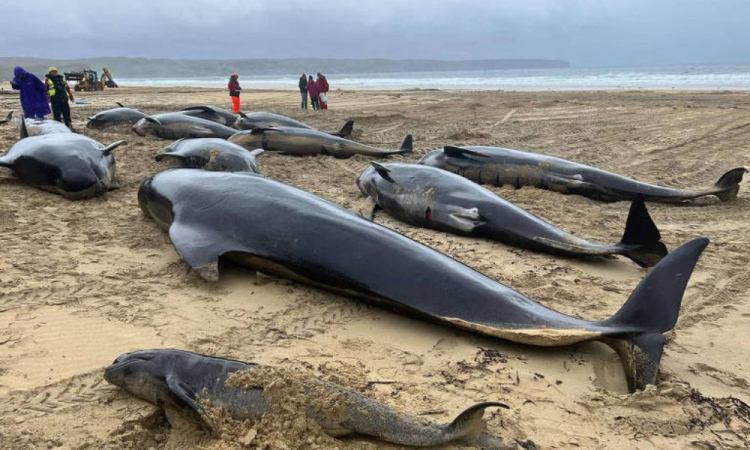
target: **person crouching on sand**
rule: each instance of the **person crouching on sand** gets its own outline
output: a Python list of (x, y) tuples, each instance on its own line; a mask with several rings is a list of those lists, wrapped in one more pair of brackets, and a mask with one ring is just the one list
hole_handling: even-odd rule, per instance
[(300, 92), (301, 98), (301, 109), (307, 109), (307, 99), (308, 95), (307, 84), (307, 76), (303, 73), (301, 76), (298, 84)]
[(308, 80), (307, 84), (307, 88), (311, 101), (312, 105), (315, 110), (319, 109), (319, 99), (318, 97), (320, 92), (317, 84), (311, 75)]
[(20, 91), (20, 99), (25, 118), (32, 118), (43, 119), (45, 115), (52, 113), (47, 100), (47, 87), (38, 77), (22, 68), (18, 66), (14, 68), (14, 78), (10, 81), (12, 89)]
[(237, 73), (233, 73), (230, 77), (228, 85), (229, 94), (232, 100), (233, 106), (233, 112), (236, 114), (240, 112), (240, 94), (241, 90), (242, 90), (238, 81), (239, 76)]
[(329, 90), (329, 85), (326, 78), (322, 73), (318, 72), (317, 75), (317, 80), (316, 82), (320, 91), (319, 96), (319, 105), (320, 109), (324, 109), (324, 110), (328, 109), (327, 98), (327, 94)]

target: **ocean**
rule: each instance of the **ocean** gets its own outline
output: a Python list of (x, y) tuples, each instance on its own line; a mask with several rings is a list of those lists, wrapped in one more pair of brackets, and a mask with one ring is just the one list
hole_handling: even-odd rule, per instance
[[(453, 89), (527, 91), (588, 90), (660, 90), (664, 89), (693, 90), (750, 90), (750, 64), (735, 64), (731, 65), (694, 65), (647, 67), (597, 68), (571, 68), (445, 72), (332, 74), (327, 75), (332, 88), (351, 89)], [(135, 78), (127, 79), (116, 78), (121, 86), (160, 86), (226, 87), (227, 78)], [(297, 89), (299, 74), (282, 74), (275, 76), (240, 76), (240, 81), (244, 88)], [(304, 68), (315, 74), (319, 68)]]

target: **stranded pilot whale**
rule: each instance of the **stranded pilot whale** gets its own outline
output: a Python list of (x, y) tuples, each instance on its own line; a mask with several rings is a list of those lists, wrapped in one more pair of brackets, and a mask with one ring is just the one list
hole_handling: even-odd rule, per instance
[(107, 146), (85, 136), (73, 133), (57, 133), (28, 137), (25, 123), (22, 119), (21, 128), (21, 138), (4, 156), (0, 157), (0, 166), (12, 169), (25, 183), (38, 188), (62, 195), (72, 200), (84, 199), (100, 195), (111, 188), (115, 170), (115, 162), (113, 151), (126, 141), (118, 141)]
[(181, 139), (164, 148), (161, 153), (155, 156), (156, 161), (161, 161), (167, 158), (172, 158), (178, 161), (182, 167), (216, 171), (260, 173), (255, 158), (265, 151), (261, 149), (249, 151), (238, 145), (219, 138), (197, 138), (195, 139)]
[(462, 235), (490, 238), (507, 244), (542, 252), (577, 257), (602, 256), (616, 254), (624, 255), (643, 267), (653, 266), (667, 254), (667, 249), (661, 241), (660, 233), (649, 215), (642, 197), (637, 197), (632, 204), (622, 240), (616, 244), (595, 244), (575, 236), (554, 226), (477, 184), (467, 179), (449, 172), (424, 165), (392, 163), (372, 163), (356, 181), (361, 191), (375, 201), (375, 205), (398, 219), (416, 226), (440, 230)]
[(589, 321), (557, 312), (439, 252), (309, 193), (261, 176), (174, 168), (158, 174), (144, 182), (139, 189), (138, 200), (142, 211), (169, 232), (170, 239), (183, 260), (206, 280), (218, 280), (218, 259), (223, 258), (266, 273), (298, 281), (370, 302), (401, 313), (494, 337), (531, 345), (562, 346), (593, 340), (605, 341), (621, 355), (630, 390), (640, 389), (655, 382), (665, 340), (663, 333), (674, 328), (688, 280), (709, 239), (701, 238), (685, 244), (665, 257), (648, 273), (618, 312), (604, 321)]
[(200, 105), (186, 108), (178, 112), (181, 114), (197, 117), (217, 123), (230, 127), (234, 125), (237, 120), (236, 116), (230, 112), (222, 108), (208, 105)]
[(258, 128), (238, 132), (228, 140), (249, 149), (262, 148), (267, 151), (298, 156), (311, 155), (329, 155), (339, 158), (349, 158), (357, 154), (366, 156), (379, 157), (397, 154), (411, 153), (413, 150), (411, 134), (407, 135), (399, 150), (386, 150), (331, 135), (317, 130), (284, 126), (286, 127)]
[[(288, 117), (276, 114), (265, 112), (254, 112), (246, 114), (240, 111), (240, 117), (233, 126), (240, 130), (250, 130), (256, 128), (262, 128), (279, 127), (283, 126), (309, 129), (316, 130), (315, 128), (304, 123)], [(349, 139), (353, 131), (354, 121), (349, 119), (339, 131), (323, 132), (336, 136)]]
[[(264, 388), (282, 379), (284, 373), (275, 369), (238, 361), (206, 356), (184, 351), (163, 349), (138, 351), (121, 355), (105, 370), (104, 379), (135, 396), (164, 408), (168, 418), (175, 412), (194, 423), (211, 428), (211, 421), (203, 410), (206, 403), (237, 420), (259, 420), (262, 415), (273, 412), (274, 407), (264, 395)], [(431, 446), (457, 442), (487, 449), (535, 448), (530, 441), (508, 444), (486, 432), (482, 416), (487, 407), (508, 407), (501, 403), (492, 402), (478, 403), (464, 411), (450, 424), (422, 424), (414, 417), (395, 411), (383, 404), (332, 383), (309, 376), (299, 376), (304, 392), (304, 415), (317, 422), (326, 433), (334, 437), (355, 434), (397, 444), (415, 446)]]
[(666, 203), (680, 203), (711, 195), (718, 197), (722, 202), (734, 199), (739, 191), (739, 184), (747, 170), (743, 168), (736, 168), (727, 172), (712, 186), (699, 189), (676, 189), (644, 183), (600, 169), (554, 157), (533, 153), (503, 148), (474, 146), (460, 147), (445, 146), (443, 150), (435, 150), (425, 155), (418, 163), (440, 168), (463, 176), (475, 182), (500, 186), (508, 184), (517, 187), (530, 186), (562, 193), (579, 195), (606, 202), (628, 200), (634, 200), (637, 195), (642, 195), (646, 201)]
[(176, 113), (164, 113), (151, 116), (144, 117), (134, 124), (132, 130), (142, 137), (150, 134), (163, 139), (200, 138), (207, 138), (211, 137), (227, 139), (238, 131), (237, 130), (215, 122), (186, 114)]
[(89, 117), (86, 128), (93, 129), (103, 129), (115, 126), (126, 125), (132, 125), (148, 115), (137, 109), (124, 107), (121, 103), (117, 102), (119, 107), (103, 111)]

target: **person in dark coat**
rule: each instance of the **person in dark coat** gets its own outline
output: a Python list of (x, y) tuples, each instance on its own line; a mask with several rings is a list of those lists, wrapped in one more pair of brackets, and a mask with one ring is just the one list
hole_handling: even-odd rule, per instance
[(298, 84), (300, 92), (301, 98), (301, 109), (307, 109), (307, 100), (308, 94), (307, 83), (308, 83), (306, 74), (303, 73), (301, 76)]
[(316, 82), (318, 86), (320, 91), (319, 96), (319, 105), (320, 109), (328, 109), (327, 97), (329, 90), (329, 85), (326, 77), (322, 73), (318, 72), (317, 75), (317, 80)]
[(229, 94), (232, 100), (234, 113), (236, 114), (240, 112), (240, 94), (241, 90), (242, 90), (238, 81), (239, 76), (237, 73), (233, 73), (230, 77), (228, 85)]
[(314, 110), (320, 109), (319, 104), (319, 98), (318, 98), (320, 91), (318, 86), (312, 75), (310, 75), (307, 84), (307, 88), (311, 101)]
[(20, 91), (20, 98), (21, 104), (25, 117), (43, 119), (45, 115), (50, 114), (51, 111), (47, 101), (47, 89), (44, 83), (36, 76), (21, 67), (18, 66), (14, 68), (14, 78), (10, 81), (12, 89)]
[(55, 120), (59, 122), (64, 122), (66, 126), (72, 129), (71, 114), (69, 102), (74, 102), (74, 97), (66, 81), (63, 76), (59, 74), (57, 68), (50, 67), (46, 76), (47, 91), (49, 98), (51, 107)]

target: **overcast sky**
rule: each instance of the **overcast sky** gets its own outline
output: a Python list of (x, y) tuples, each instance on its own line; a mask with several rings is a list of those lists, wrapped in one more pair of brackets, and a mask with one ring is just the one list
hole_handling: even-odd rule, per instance
[(38, 0), (14, 3), (0, 13), (0, 56), (77, 58), (99, 56), (129, 56), (204, 59), (286, 57), (434, 59), (535, 58), (564, 59), (576, 67), (700, 63), (750, 62), (750, 0), (300, 0), (68, 0), (64, 1)]

